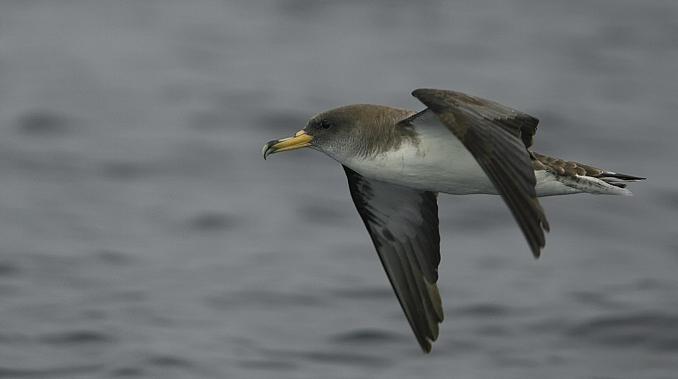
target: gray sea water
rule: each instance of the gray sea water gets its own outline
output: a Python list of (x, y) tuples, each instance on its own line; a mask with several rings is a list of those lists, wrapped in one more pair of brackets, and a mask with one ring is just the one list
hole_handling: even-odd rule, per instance
[[(0, 4), (0, 378), (678, 378), (678, 124), (678, 2), (670, 0), (512, 1), (179, 1), (3, 0)], [(298, 131), (313, 114), (335, 106), (363, 102), (422, 108), (408, 93), (416, 87), (450, 88), (489, 98), (533, 114), (542, 119), (534, 150), (650, 178), (632, 187), (635, 197), (572, 196), (542, 200), (552, 227), (542, 259), (534, 261), (515, 223), (498, 197), (440, 197), (442, 260), (440, 284), (447, 316), (431, 355), (420, 353), (349, 196), (343, 172), (335, 162), (311, 150), (260, 158), (262, 143)]]

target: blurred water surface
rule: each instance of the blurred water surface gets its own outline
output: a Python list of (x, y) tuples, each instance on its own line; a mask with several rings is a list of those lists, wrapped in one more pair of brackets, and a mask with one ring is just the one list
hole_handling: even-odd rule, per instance
[[(678, 374), (678, 264), (676, 110), (678, 106), (678, 2), (657, 0), (392, 2), (260, 1), (124, 1), (45, 0), (0, 2), (0, 377), (101, 378), (383, 378), (436, 377), (481, 378), (675, 378)], [(380, 103), (417, 109), (421, 107), (408, 91), (425, 86), (454, 89), (490, 98), (538, 116), (542, 122), (534, 150), (651, 178), (633, 187), (635, 198), (576, 196), (544, 199), (552, 228), (542, 260), (533, 260), (518, 229), (499, 198), (479, 196), (439, 198), (443, 259), (440, 282), (447, 316), (432, 355), (421, 355), (351, 202), (341, 167), (315, 151), (302, 151), (261, 160), (260, 147), (265, 141), (294, 133), (314, 112), (349, 103)]]

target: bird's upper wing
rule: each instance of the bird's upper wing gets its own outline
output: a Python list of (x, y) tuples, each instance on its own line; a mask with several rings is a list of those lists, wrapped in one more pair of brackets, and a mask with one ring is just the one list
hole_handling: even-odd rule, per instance
[(471, 112), (476, 116), (492, 122), (514, 136), (520, 138), (526, 148), (532, 145), (534, 136), (536, 133), (539, 120), (531, 115), (521, 112), (490, 100), (472, 96), (459, 92), (446, 90), (426, 89), (413, 90), (413, 95), (428, 106), (427, 101), (433, 101), (445, 103), (447, 107), (453, 107), (461, 111)]
[(443, 319), (442, 303), (436, 283), (438, 278), (437, 269), (440, 261), (437, 196), (435, 192), (421, 191), (369, 179), (344, 166), (352, 198), (359, 213), (368, 231), (396, 295), (420, 345), (425, 352), (431, 351), (431, 344), (438, 336), (438, 325)]
[[(544, 232), (549, 230), (548, 222), (536, 197), (535, 185), (536, 181), (530, 154), (527, 149), (536, 130), (537, 119), (491, 101), (451, 91), (431, 89), (416, 89), (412, 94), (429, 108), (437, 117), (462, 143), (473, 156), (489, 178), (508, 206), (524, 234), (534, 256), (538, 257), (545, 244)], [(404, 121), (409, 122), (429, 111), (426, 110)]]

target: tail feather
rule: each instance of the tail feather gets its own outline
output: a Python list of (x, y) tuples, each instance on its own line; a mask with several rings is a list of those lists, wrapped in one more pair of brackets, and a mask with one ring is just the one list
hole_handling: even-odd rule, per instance
[(619, 182), (611, 183), (602, 179), (590, 176), (562, 176), (558, 175), (556, 180), (569, 187), (585, 193), (597, 194), (620, 195), (630, 196), (632, 194), (630, 190), (626, 189), (624, 184)]
[(627, 187), (627, 184), (623, 182), (611, 181), (605, 180), (603, 179), (605, 182), (616, 187), (621, 188), (623, 189)]
[(619, 173), (607, 171), (600, 174), (599, 178), (603, 179), (604, 180), (607, 178), (614, 179), (618, 179), (620, 180), (633, 182), (642, 180), (646, 180), (646, 178), (644, 177), (639, 177), (626, 174)]
[(633, 194), (626, 188), (628, 183), (644, 180), (647, 178), (624, 174), (605, 170), (581, 163), (570, 161), (566, 161), (561, 159), (540, 154), (533, 152), (533, 163), (535, 170), (546, 170), (555, 176), (558, 181), (569, 187), (582, 192), (602, 194), (631, 195)]
[(641, 180), (645, 180), (646, 178), (619, 173), (607, 171), (599, 175), (597, 178), (602, 180), (607, 183), (622, 189), (626, 188), (628, 183), (636, 182)]

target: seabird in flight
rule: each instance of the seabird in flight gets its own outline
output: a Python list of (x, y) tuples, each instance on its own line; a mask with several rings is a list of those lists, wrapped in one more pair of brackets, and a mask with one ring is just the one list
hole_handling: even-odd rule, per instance
[(436, 340), (443, 317), (443, 308), (437, 285), (440, 257), (437, 194), (491, 194), (501, 196), (519, 225), (534, 256), (539, 257), (549, 225), (537, 197), (580, 193), (630, 195), (625, 183), (645, 179), (597, 168), (536, 153), (530, 150), (538, 122), (537, 118), (489, 100), (452, 91), (432, 89), (417, 89), (411, 93), (427, 107), (418, 112), (384, 106), (363, 104), (346, 106), (323, 112), (311, 118), (306, 127), (292, 137), (268, 142), (262, 149), (263, 158), (275, 153), (307, 147), (321, 151), (340, 163), (345, 170), (352, 199), (367, 229), (391, 284), (420, 346), (426, 352), (430, 352), (432, 342)]

